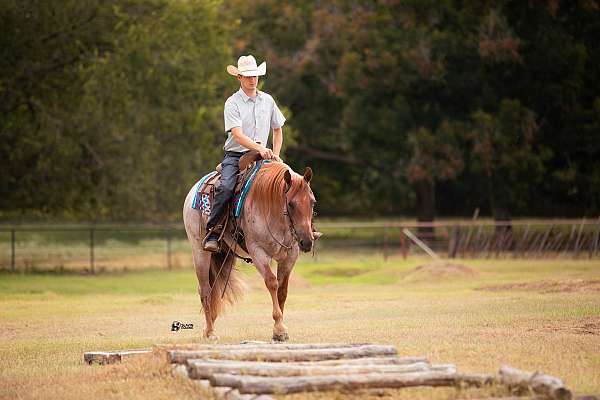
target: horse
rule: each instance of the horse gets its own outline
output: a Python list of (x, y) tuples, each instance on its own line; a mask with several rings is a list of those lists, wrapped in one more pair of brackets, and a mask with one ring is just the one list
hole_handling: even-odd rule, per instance
[[(290, 338), (282, 317), (287, 296), (289, 278), (300, 251), (310, 252), (319, 233), (313, 232), (312, 219), (316, 200), (310, 186), (313, 173), (310, 167), (306, 168), (303, 175), (296, 174), (286, 163), (276, 161), (263, 164), (256, 174), (243, 206), (238, 223), (243, 232), (247, 249), (253, 263), (263, 279), (272, 299), (272, 316), (274, 321), (273, 341), (286, 341)], [(183, 208), (183, 219), (187, 236), (192, 248), (193, 261), (198, 282), (198, 291), (206, 322), (204, 337), (208, 339), (218, 339), (214, 332), (215, 321), (225, 305), (233, 305), (243, 294), (244, 285), (237, 272), (234, 268), (236, 257), (231, 250), (235, 250), (235, 245), (232, 239), (222, 244), (220, 253), (205, 252), (202, 245), (206, 232), (207, 217), (191, 207), (197, 183), (192, 186), (186, 197)], [(271, 259), (277, 262), (276, 276), (271, 269)]]

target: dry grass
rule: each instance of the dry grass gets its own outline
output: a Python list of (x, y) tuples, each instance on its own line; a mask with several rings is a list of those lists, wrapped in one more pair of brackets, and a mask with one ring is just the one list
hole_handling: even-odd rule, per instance
[[(600, 294), (593, 290), (550, 291), (503, 286), (503, 290), (475, 290), (482, 287), (529, 284), (533, 287), (541, 282), (593, 282), (600, 279), (600, 264), (596, 261), (520, 261), (504, 260), (456, 261), (476, 272), (460, 276), (432, 275), (426, 280), (411, 281), (410, 272), (427, 260), (394, 258), (385, 263), (376, 257), (329, 258), (323, 254), (318, 262), (308, 259), (299, 263), (286, 306), (286, 320), (292, 342), (374, 342), (396, 345), (401, 355), (425, 355), (433, 362), (454, 363), (464, 372), (496, 372), (502, 362), (527, 370), (538, 370), (561, 377), (579, 394), (600, 392)], [(128, 398), (133, 399), (196, 398), (206, 396), (199, 388), (171, 375), (168, 368), (158, 355), (111, 366), (88, 366), (83, 364), (83, 351), (150, 347), (154, 344), (202, 342), (203, 317), (200, 313), (194, 273), (189, 269), (169, 272), (159, 271), (90, 277), (70, 276), (0, 276), (0, 398)], [(223, 344), (244, 340), (269, 340), (272, 327), (269, 296), (254, 271), (243, 265), (241, 270), (248, 275), (251, 289), (243, 302), (217, 321), (217, 331)], [(477, 397), (477, 392), (458, 392), (454, 389), (411, 389), (385, 393), (401, 398), (434, 398)], [(195, 324), (193, 330), (170, 332), (172, 320)], [(315, 398), (348, 397), (340, 392), (310, 396)], [(343, 274), (345, 266), (354, 271), (351, 277)], [(288, 396), (295, 399), (305, 396)]]

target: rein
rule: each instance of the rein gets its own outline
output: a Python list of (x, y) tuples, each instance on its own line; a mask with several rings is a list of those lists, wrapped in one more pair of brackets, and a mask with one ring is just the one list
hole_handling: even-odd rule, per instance
[(282, 243), (274, 236), (269, 227), (269, 224), (267, 224), (267, 229), (270, 235), (275, 242), (285, 249), (290, 250), (292, 246), (293, 241), (299, 242), (299, 238), (296, 231), (289, 209), (288, 203), (284, 192), (284, 202), (286, 206), (286, 210), (283, 213), (284, 218), (287, 217), (288, 223), (289, 232), (290, 232), (292, 236), (292, 240), (288, 246)]

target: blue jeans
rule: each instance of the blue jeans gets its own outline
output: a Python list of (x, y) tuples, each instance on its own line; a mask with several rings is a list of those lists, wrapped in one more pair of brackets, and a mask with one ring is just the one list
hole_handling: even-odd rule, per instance
[(218, 223), (226, 209), (228, 204), (233, 197), (238, 174), (239, 172), (239, 159), (245, 153), (237, 152), (231, 152), (227, 151), (221, 164), (222, 167), (220, 184), (215, 190), (214, 200), (211, 209), (211, 214), (207, 223), (207, 230), (211, 229)]

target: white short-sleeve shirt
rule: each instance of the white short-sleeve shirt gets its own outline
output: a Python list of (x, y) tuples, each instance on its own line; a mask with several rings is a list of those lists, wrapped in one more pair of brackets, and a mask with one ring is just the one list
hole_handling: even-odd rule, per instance
[(282, 127), (286, 120), (273, 99), (269, 94), (261, 91), (257, 91), (257, 96), (253, 98), (246, 95), (241, 88), (226, 100), (224, 110), (224, 122), (225, 130), (228, 136), (224, 146), (224, 151), (230, 151), (243, 152), (249, 150), (238, 144), (230, 130), (236, 127), (241, 127), (244, 134), (252, 140), (264, 146), (268, 145), (267, 144), (270, 129), (274, 129)]

